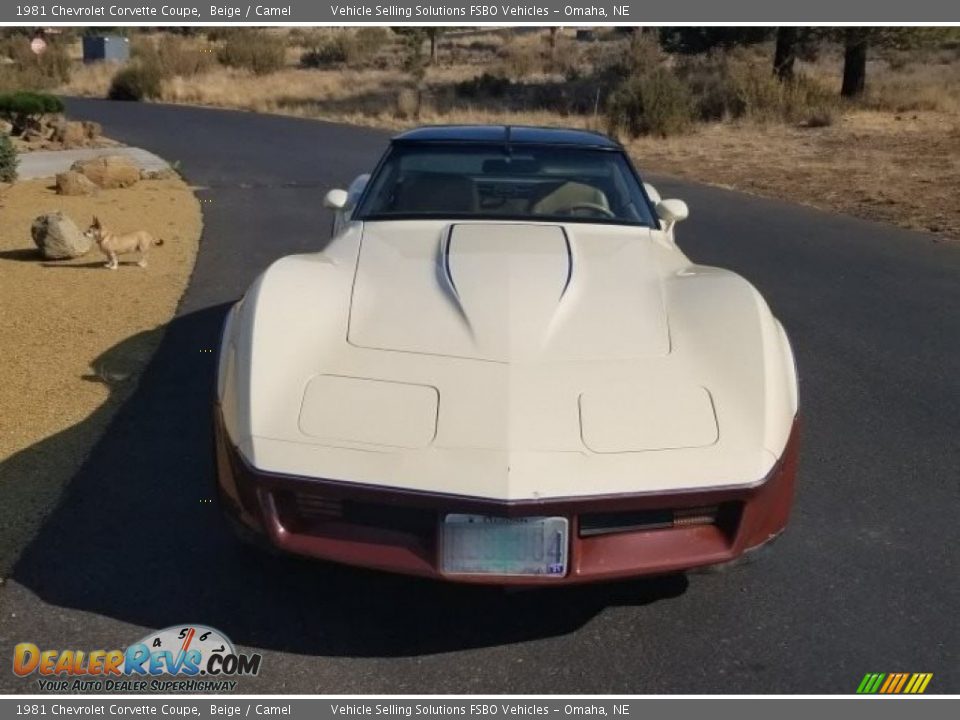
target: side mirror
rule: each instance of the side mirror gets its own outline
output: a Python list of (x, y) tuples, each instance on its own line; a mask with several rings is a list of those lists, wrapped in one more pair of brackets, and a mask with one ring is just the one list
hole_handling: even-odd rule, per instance
[(689, 215), (689, 210), (687, 205), (684, 201), (677, 199), (668, 199), (657, 202), (656, 207), (656, 211), (659, 218), (669, 225), (685, 220)]
[(326, 194), (323, 205), (327, 208), (335, 210), (341, 210), (346, 207), (348, 200), (348, 195), (347, 191), (340, 189), (332, 189)]
[(651, 202), (655, 205), (661, 201), (661, 197), (657, 189), (652, 184), (644, 182), (644, 189), (647, 195)]

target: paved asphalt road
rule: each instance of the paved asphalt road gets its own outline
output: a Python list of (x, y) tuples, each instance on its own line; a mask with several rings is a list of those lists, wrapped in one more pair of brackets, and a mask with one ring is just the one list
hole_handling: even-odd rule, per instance
[[(928, 692), (960, 691), (960, 577), (960, 318), (960, 247), (918, 234), (774, 201), (660, 179), (662, 192), (688, 199), (693, 217), (679, 229), (680, 243), (696, 261), (732, 267), (757, 284), (786, 326), (798, 353), (805, 432), (797, 505), (789, 531), (763, 562), (732, 572), (573, 589), (514, 593), (437, 584), (289, 559), (267, 559), (238, 550), (208, 499), (213, 491), (208, 408), (214, 371), (212, 354), (226, 307), (272, 259), (288, 253), (322, 248), (330, 222), (320, 203), (326, 187), (343, 185), (372, 164), (384, 147), (384, 133), (279, 117), (161, 106), (70, 101), (70, 114), (100, 121), (111, 136), (178, 161), (205, 201), (206, 228), (192, 284), (137, 392), (125, 405), (0, 592), (0, 649), (28, 640), (50, 648), (110, 648), (127, 644), (151, 629), (189, 622), (208, 623), (265, 655), (262, 676), (241, 683), (244, 692), (551, 693), (851, 692), (867, 671), (927, 671), (935, 674)], [(37, 687), (0, 672), (0, 690), (23, 692)], [(49, 453), (71, 438), (68, 430), (34, 448)]]

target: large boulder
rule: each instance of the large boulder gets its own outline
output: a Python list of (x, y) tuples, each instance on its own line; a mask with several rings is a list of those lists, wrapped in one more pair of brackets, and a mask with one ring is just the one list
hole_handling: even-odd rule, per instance
[(64, 259), (82, 256), (89, 251), (92, 241), (83, 234), (72, 220), (59, 211), (39, 216), (34, 221), (31, 228), (31, 234), (34, 242), (46, 259)]
[(85, 176), (99, 187), (105, 189), (124, 188), (136, 184), (140, 179), (140, 169), (128, 158), (121, 155), (110, 155), (75, 162), (70, 169)]
[(86, 176), (72, 170), (64, 173), (60, 173), (56, 175), (56, 190), (57, 194), (70, 196), (93, 195), (99, 190), (98, 186)]

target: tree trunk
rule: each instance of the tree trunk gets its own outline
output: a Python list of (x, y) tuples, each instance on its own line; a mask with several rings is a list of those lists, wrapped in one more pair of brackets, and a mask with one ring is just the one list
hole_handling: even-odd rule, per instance
[(438, 31), (434, 29), (429, 31), (430, 49), (430, 61), (431, 65), (435, 65), (437, 61), (438, 48), (437, 50)]
[(865, 89), (867, 51), (868, 47), (868, 32), (866, 28), (847, 28), (845, 32), (845, 48), (843, 78), (841, 93), (843, 97), (851, 98), (861, 95)]
[(778, 27), (776, 38), (776, 44), (773, 69), (774, 73), (781, 82), (791, 81), (794, 77), (794, 66), (797, 55), (798, 35), (798, 28), (794, 26)]

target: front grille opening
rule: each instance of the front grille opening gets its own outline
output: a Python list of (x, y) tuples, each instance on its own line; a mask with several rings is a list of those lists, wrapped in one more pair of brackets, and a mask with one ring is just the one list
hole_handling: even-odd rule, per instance
[(437, 518), (436, 511), (420, 508), (388, 505), (362, 502), (347, 501), (343, 502), (343, 515), (345, 522), (372, 527), (377, 527), (418, 534), (427, 533), (433, 534), (436, 528)]
[(739, 520), (740, 510), (740, 503), (722, 503), (724, 504), (681, 508), (641, 510), (584, 514), (579, 516), (579, 536), (586, 537), (641, 531), (670, 530), (700, 526), (715, 526), (727, 536), (733, 538)]
[(429, 537), (434, 534), (437, 520), (436, 512), (430, 509), (330, 498), (311, 491), (277, 491), (274, 495), (282, 524), (293, 532), (307, 532), (326, 523), (343, 523)]

